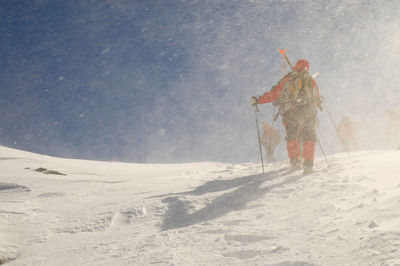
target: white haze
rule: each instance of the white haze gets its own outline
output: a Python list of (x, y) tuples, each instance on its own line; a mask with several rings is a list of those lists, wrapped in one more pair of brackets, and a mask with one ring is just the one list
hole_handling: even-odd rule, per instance
[[(76, 10), (66, 16), (65, 24), (68, 34), (58, 32), (47, 39), (27, 45), (24, 49), (32, 51), (49, 51), (51, 55), (45, 58), (34, 56), (33, 64), (19, 68), (15, 57), (10, 59), (11, 70), (7, 83), (16, 96), (7, 105), (16, 107), (8, 109), (7, 123), (1, 130), (1, 141), (12, 145), (14, 132), (19, 134), (18, 143), (25, 143), (37, 152), (66, 157), (153, 163), (161, 162), (213, 161), (236, 162), (256, 161), (259, 157), (254, 111), (249, 103), (250, 97), (263, 94), (279, 81), (283, 74), (282, 59), (278, 48), (286, 48), (292, 63), (304, 57), (309, 61), (312, 73), (320, 72), (316, 79), (328, 108), (319, 115), (320, 123), (319, 136), (328, 154), (342, 151), (341, 145), (326, 111), (330, 112), (337, 123), (343, 115), (348, 115), (359, 125), (361, 149), (392, 148), (384, 135), (386, 120), (383, 114), (386, 109), (396, 109), (399, 101), (397, 68), (399, 64), (400, 37), (399, 1), (257, 1), (233, 1), (227, 0), (205, 1), (138, 1), (122, 0), (94, 1), (72, 1), (65, 5), (66, 10)], [(36, 1), (21, 20), (32, 21), (47, 29), (62, 29), (35, 16), (35, 9), (54, 7), (45, 1)], [(271, 104), (260, 105), (259, 120), (271, 121), (273, 108)], [(65, 73), (51, 73), (49, 64), (59, 59)], [(277, 149), (278, 159), (287, 159), (284, 143)], [(75, 52), (85, 48), (95, 50), (95, 55), (88, 56)], [(56, 75), (56, 83), (45, 83), (51, 75)], [(280, 117), (274, 124), (284, 133)], [(28, 32), (30, 40), (36, 40), (35, 32)], [(41, 88), (42, 83), (56, 88)], [(50, 21), (54, 22), (54, 15), (48, 14)], [(77, 47), (70, 50), (69, 41)]]
[[(185, 133), (166, 143), (162, 138), (165, 128), (155, 128), (155, 136), (151, 136), (152, 149), (146, 151), (148, 161), (167, 161), (185, 158), (191, 160), (249, 161), (257, 159), (257, 140), (253, 110), (249, 104), (249, 97), (262, 94), (271, 88), (283, 75), (282, 60), (278, 48), (288, 48), (288, 55), (292, 62), (302, 58), (309, 60), (312, 73), (321, 72), (317, 79), (321, 93), (326, 99), (326, 104), (336, 123), (344, 115), (349, 115), (359, 126), (362, 149), (390, 147), (383, 134), (385, 126), (384, 110), (397, 108), (400, 97), (398, 91), (399, 77), (396, 73), (400, 60), (399, 54), (400, 22), (397, 11), (400, 7), (399, 1), (264, 1), (234, 2), (231, 13), (217, 8), (217, 1), (204, 4), (204, 8), (193, 14), (195, 18), (192, 23), (179, 25), (185, 32), (191, 69), (169, 88), (174, 99), (172, 108), (170, 102), (160, 97), (149, 116), (158, 120), (167, 119), (173, 121), (173, 125)], [(330, 153), (341, 151), (340, 143), (328, 115), (324, 112), (319, 115), (320, 119), (322, 136), (327, 141), (325, 149)], [(259, 120), (272, 121), (272, 105), (260, 106)], [(281, 145), (278, 152), (280, 158), (286, 158), (285, 145)], [(284, 133), (280, 117), (275, 124)], [(177, 108), (177, 116), (168, 115)], [(188, 130), (192, 125), (193, 131)]]

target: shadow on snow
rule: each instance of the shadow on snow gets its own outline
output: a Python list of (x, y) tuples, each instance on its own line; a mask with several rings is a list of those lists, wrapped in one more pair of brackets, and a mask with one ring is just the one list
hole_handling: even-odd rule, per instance
[[(168, 209), (164, 216), (163, 225), (160, 227), (164, 230), (175, 229), (200, 223), (215, 219), (224, 215), (232, 211), (237, 211), (245, 208), (249, 202), (262, 198), (265, 194), (273, 189), (289, 183), (294, 183), (302, 177), (298, 175), (288, 175), (288, 168), (277, 170), (262, 174), (246, 176), (228, 180), (215, 180), (207, 182), (190, 192), (179, 193), (174, 195), (184, 194), (198, 196), (208, 193), (230, 190), (236, 188), (235, 190), (226, 193), (217, 197), (205, 207), (189, 214), (188, 209), (190, 202), (181, 200), (178, 196), (171, 196), (164, 199), (163, 202), (168, 204)], [(266, 181), (270, 181), (284, 176), (288, 176), (283, 181), (263, 187), (260, 186)]]

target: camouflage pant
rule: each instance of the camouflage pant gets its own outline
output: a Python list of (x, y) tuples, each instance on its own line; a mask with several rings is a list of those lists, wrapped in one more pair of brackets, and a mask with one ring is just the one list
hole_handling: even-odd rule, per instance
[(310, 141), (315, 142), (316, 138), (315, 127), (317, 119), (316, 116), (318, 111), (312, 106), (305, 106), (301, 107), (296, 107), (286, 111), (282, 116), (283, 118), (283, 123), (286, 129), (287, 141), (295, 140), (300, 141)]

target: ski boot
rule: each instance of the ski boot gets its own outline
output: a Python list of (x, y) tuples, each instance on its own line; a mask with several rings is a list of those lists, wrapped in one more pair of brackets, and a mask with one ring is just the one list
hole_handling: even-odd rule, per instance
[(292, 158), (290, 160), (291, 170), (295, 171), (296, 170), (300, 170), (301, 168), (301, 166), (297, 157)]
[(313, 171), (313, 161), (306, 160), (304, 161), (303, 170), (303, 175), (307, 175), (312, 173)]

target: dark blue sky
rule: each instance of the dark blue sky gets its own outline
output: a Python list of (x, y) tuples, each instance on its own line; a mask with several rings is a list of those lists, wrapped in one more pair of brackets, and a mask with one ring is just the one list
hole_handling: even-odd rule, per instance
[[(286, 47), (293, 61), (305, 57), (311, 62), (311, 72), (322, 72), (317, 80), (336, 117), (353, 111), (364, 123), (366, 110), (375, 109), (379, 112), (398, 103), (398, 79), (394, 67), (399, 65), (398, 12), (400, 5), (397, 1), (385, 1), (379, 5), (373, 1), (251, 1), (220, 0), (216, 1), (111, 0), (71, 1), (40, 0), (11, 1), (0, 2), (0, 81), (0, 144), (29, 151), (64, 157), (142, 162), (200, 161), (208, 160), (231, 161), (249, 161), (257, 159), (257, 145), (254, 117), (249, 102), (250, 96), (262, 94), (280, 79), (283, 72), (278, 48)], [(271, 106), (262, 106), (260, 119), (271, 120)], [(328, 139), (333, 135), (322, 114), (321, 119)]]

